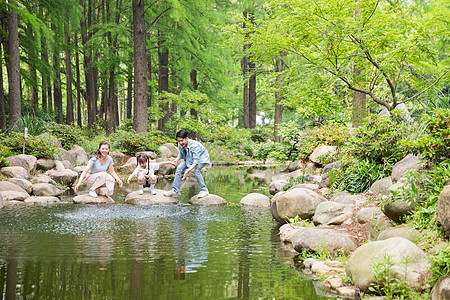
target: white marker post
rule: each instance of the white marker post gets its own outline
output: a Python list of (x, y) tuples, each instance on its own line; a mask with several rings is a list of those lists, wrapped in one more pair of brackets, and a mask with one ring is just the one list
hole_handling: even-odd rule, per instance
[(23, 150), (23, 154), (25, 154), (25, 141), (28, 135), (28, 129), (26, 126), (24, 129), (24, 135)]

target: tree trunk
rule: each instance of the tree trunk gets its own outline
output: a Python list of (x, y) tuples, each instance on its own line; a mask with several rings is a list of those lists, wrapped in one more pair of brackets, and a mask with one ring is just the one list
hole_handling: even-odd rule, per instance
[(134, 51), (134, 78), (135, 82), (134, 89), (134, 118), (133, 127), (138, 132), (147, 132), (148, 123), (147, 110), (147, 81), (146, 58), (146, 38), (145, 15), (145, 6), (144, 0), (133, 0), (133, 29)]
[[(42, 80), (42, 108), (44, 112), (51, 112), (52, 110), (52, 99), (51, 90), (50, 77), (48, 73), (44, 72), (42, 74), (41, 72)], [(46, 43), (45, 39), (42, 39), (41, 44), (41, 58), (47, 65), (49, 64), (48, 53), (47, 43)]]
[(68, 30), (68, 25), (66, 21), (65, 26), (65, 30), (66, 48), (65, 52), (66, 56), (65, 58), (66, 62), (66, 124), (72, 124), (74, 121), (74, 113), (73, 115), (74, 110), (72, 92), (72, 70), (71, 59), (70, 44), (71, 46), (70, 38)]
[[(190, 78), (192, 86), (194, 91), (197, 90), (198, 90), (197, 71), (193, 69), (190, 73)], [(190, 111), (191, 116), (193, 116), (196, 120), (198, 117), (198, 112), (195, 108), (191, 108)]]
[[(151, 55), (149, 52), (147, 55), (147, 59), (148, 81), (152, 82), (151, 81), (152, 79), (152, 70)], [(152, 85), (148, 85), (147, 98), (147, 106), (149, 109), (152, 105)]]
[[(367, 116), (366, 105), (366, 94), (359, 92), (355, 91), (353, 94), (352, 103), (352, 127), (355, 128), (361, 126), (362, 122), (366, 117)], [(356, 67), (354, 67), (354, 74), (357, 76), (361, 75), (360, 74), (360, 69)]]
[(132, 75), (133, 69), (131, 66), (128, 68), (128, 72), (127, 91), (127, 110), (126, 117), (127, 119), (131, 119), (132, 117), (132, 103), (133, 81), (133, 77)]
[[(6, 128), (6, 115), (5, 102), (5, 98), (3, 84), (3, 60), (0, 59), (0, 131), (5, 132)], [(3, 55), (2, 47), (2, 43), (0, 43), (0, 57), (4, 56)]]
[[(162, 48), (163, 41), (161, 38), (158, 42), (158, 49), (159, 47), (158, 56), (159, 67), (158, 69), (159, 81), (158, 79), (159, 85), (159, 94), (161, 95), (163, 91), (169, 91), (169, 71), (168, 67), (169, 57), (169, 52), (167, 48)], [(158, 121), (158, 130), (165, 131), (166, 129), (165, 125), (169, 119), (170, 112), (169, 111), (170, 107), (168, 102), (161, 104), (162, 111), (166, 112), (163, 118)]]
[[(77, 101), (77, 123), (80, 128), (82, 125), (82, 116), (81, 97), (81, 91), (80, 82), (81, 78), (80, 73), (80, 68), (79, 53), (77, 50), (75, 54), (76, 72), (76, 81)], [(75, 32), (75, 44), (78, 45), (78, 32)]]
[[(62, 94), (61, 86), (60, 67), (60, 58), (58, 53), (59, 53), (58, 49), (55, 49), (54, 50), (53, 61), (54, 65), (53, 65), (55, 72), (55, 77), (53, 87), (54, 85), (54, 100), (55, 106), (57, 110), (57, 123), (62, 124), (63, 124), (64, 120), (63, 115)], [(56, 48), (56, 44), (55, 47)]]
[[(6, 58), (8, 78), (9, 100), (9, 127), (13, 126), (22, 117), (21, 110), (20, 71), (20, 52), (19, 47), (18, 24), (18, 14), (16, 10), (10, 8), (8, 14), (7, 20), (8, 28), (7, 51)], [(14, 3), (10, 4), (14, 6)]]
[(282, 98), (281, 93), (281, 89), (283, 85), (284, 74), (283, 73), (285, 69), (284, 60), (280, 58), (276, 60), (276, 65), (275, 70), (276, 72), (280, 72), (281, 74), (277, 76), (277, 88), (275, 94), (275, 106), (274, 129), (274, 141), (277, 142), (281, 142), (281, 138), (278, 132), (278, 126), (282, 123), (283, 107), (281, 104)]
[(248, 107), (249, 105), (248, 114), (248, 128), (255, 128), (256, 126), (256, 75), (255, 70), (256, 72), (255, 64), (253, 61), (249, 60), (249, 73), (251, 74), (249, 78), (248, 90), (249, 94)]
[[(27, 49), (29, 62), (28, 64), (30, 80), (31, 84), (30, 89), (30, 111), (32, 116), (36, 115), (37, 93), (37, 75), (36, 70), (34, 66), (34, 61), (36, 61), (36, 57), (34, 45), (27, 45), (28, 51)], [(29, 39), (34, 39), (32, 27), (30, 23), (27, 23), (26, 28), (26, 34)]]
[[(246, 54), (247, 49), (249, 48), (249, 44), (245, 44), (243, 47), (244, 52), (244, 56), (242, 60), (241, 61), (241, 65), (243, 77), (243, 84), (244, 82), (243, 91), (243, 120), (244, 128), (249, 128), (249, 96), (248, 75), (248, 58)], [(243, 13), (244, 18), (243, 27), (244, 28), (246, 27), (247, 13), (245, 10)], [(248, 35), (245, 36), (248, 37)]]

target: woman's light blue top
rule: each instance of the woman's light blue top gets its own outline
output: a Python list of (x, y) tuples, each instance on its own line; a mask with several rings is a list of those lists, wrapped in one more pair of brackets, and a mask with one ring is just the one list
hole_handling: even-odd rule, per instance
[(114, 165), (114, 163), (112, 157), (108, 155), (107, 158), (107, 160), (105, 164), (101, 164), (99, 160), (96, 156), (93, 156), (88, 162), (88, 164), (92, 165), (91, 169), (88, 172), (92, 174), (105, 171), (110, 167), (108, 166)]

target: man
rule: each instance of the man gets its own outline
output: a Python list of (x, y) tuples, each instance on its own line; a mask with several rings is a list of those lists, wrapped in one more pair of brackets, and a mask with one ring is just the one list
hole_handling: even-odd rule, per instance
[(205, 166), (210, 164), (210, 158), (208, 152), (203, 145), (196, 141), (188, 139), (188, 134), (185, 130), (181, 130), (175, 134), (178, 142), (179, 154), (177, 158), (171, 162), (176, 167), (179, 160), (183, 159), (184, 161), (180, 163), (176, 170), (174, 181), (172, 186), (172, 190), (164, 192), (164, 195), (170, 197), (177, 197), (180, 190), (181, 181), (183, 180), (192, 172), (196, 178), (199, 185), (200, 191), (197, 198), (201, 198), (207, 196), (209, 193), (200, 170)]

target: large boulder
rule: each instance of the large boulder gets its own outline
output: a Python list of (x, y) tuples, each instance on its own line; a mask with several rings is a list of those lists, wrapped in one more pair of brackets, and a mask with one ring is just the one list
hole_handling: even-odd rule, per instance
[(441, 300), (450, 299), (450, 277), (446, 276), (447, 277), (442, 277), (436, 281), (431, 291), (430, 295), (430, 299), (433, 300)]
[(279, 192), (283, 190), (283, 189), (289, 182), (286, 180), (273, 180), (275, 181), (271, 181), (269, 185), (269, 193), (272, 195), (274, 195)]
[(421, 161), (419, 157), (412, 154), (408, 154), (408, 155), (394, 165), (392, 170), (391, 179), (392, 177), (392, 182), (395, 183), (401, 179), (407, 170), (418, 170), (423, 169), (424, 164)]
[(198, 199), (198, 195), (193, 196), (189, 201), (189, 203), (193, 205), (206, 206), (215, 206), (226, 205), (227, 202), (221, 197), (217, 195), (211, 194), (210, 194), (206, 196)]
[(19, 186), (25, 190), (26, 192), (30, 194), (32, 191), (32, 183), (29, 181), (24, 179), (18, 178), (8, 178), (7, 181)]
[(58, 196), (63, 193), (62, 192), (62, 191), (57, 188), (55, 187), (57, 186), (47, 183), (38, 183), (32, 185), (32, 194), (36, 196)]
[(306, 183), (299, 183), (301, 184), (297, 184), (288, 189), (289, 190), (297, 188), (301, 188), (313, 190), (318, 189), (320, 188), (318, 184)]
[(137, 165), (137, 158), (135, 157), (130, 157), (127, 162), (121, 166), (117, 167), (118, 171), (123, 172), (121, 173), (131, 174), (135, 169)]
[(389, 189), (392, 185), (393, 183), (391, 177), (389, 176), (376, 181), (372, 184), (369, 190), (374, 194), (377, 195), (388, 195), (389, 193)]
[(0, 210), (4, 205), (4, 203), (3, 198), (0, 192)]
[(171, 159), (169, 158), (173, 157), (172, 155), (172, 151), (167, 147), (163, 145), (162, 145), (158, 147), (158, 150), (161, 155), (162, 158)]
[(333, 254), (340, 250), (348, 251), (349, 252), (355, 250), (357, 246), (352, 237), (347, 233), (338, 231), (331, 229), (325, 228), (307, 227), (300, 230), (295, 233), (292, 237), (292, 244), (295, 250), (300, 253), (305, 249), (306, 250), (317, 252), (326, 250)]
[(384, 230), (378, 235), (377, 240), (384, 240), (393, 237), (400, 237), (405, 238), (413, 242), (417, 242), (420, 236), (420, 232), (418, 230), (408, 226), (400, 226), (402, 227), (397, 227), (389, 228)]
[(158, 156), (157, 155), (155, 152), (151, 151), (139, 151), (141, 152), (136, 152), (135, 155), (137, 157), (140, 155), (144, 155), (148, 156), (151, 160), (156, 160)]
[(297, 161), (290, 162), (287, 168), (288, 171), (291, 172), (298, 170), (304, 169), (305, 167), (305, 166), (301, 160), (295, 160)]
[(273, 209), (276, 209), (276, 214), (272, 213), (274, 218), (275, 218), (280, 222), (286, 222), (289, 218), (293, 218), (298, 216), (302, 219), (310, 219), (314, 214), (317, 207), (319, 203), (327, 201), (328, 200), (315, 192), (308, 189), (298, 188), (287, 191), (278, 197), (274, 201), (274, 205)]
[(60, 199), (54, 196), (31, 196), (33, 197), (29, 197), (24, 200), (24, 203), (28, 204), (37, 205), (46, 205), (55, 203), (59, 203), (61, 202)]
[(322, 146), (317, 147), (310, 156), (309, 158), (312, 162), (317, 163), (321, 163), (319, 159), (320, 156), (329, 156), (333, 155), (336, 151), (336, 147), (334, 146), (320, 145)]
[(61, 161), (68, 160), (72, 165), (76, 165), (76, 161), (74, 155), (70, 152), (61, 147), (57, 150), (59, 150), (59, 153), (54, 155), (54, 159), (57, 160)]
[[(127, 156), (123, 153), (119, 151), (110, 151), (109, 155), (110, 155), (113, 160), (115, 166), (118, 167), (122, 165), (125, 161)], [(87, 165), (87, 164), (88, 163), (84, 164)]]
[(55, 162), (53, 159), (47, 158), (40, 158), (39, 160), (38, 158), (36, 165), (36, 169), (46, 171), (51, 169), (55, 167)]
[(87, 165), (89, 159), (89, 155), (86, 152), (82, 147), (78, 145), (74, 145), (69, 151), (73, 156), (75, 160), (75, 165)]
[(135, 205), (140, 205), (144, 206), (153, 205), (167, 205), (178, 204), (179, 201), (175, 198), (171, 197), (167, 197), (163, 195), (164, 191), (162, 190), (156, 189), (157, 194), (155, 195), (150, 194), (152, 193), (145, 192), (141, 195), (136, 191), (132, 192), (127, 195), (125, 199), (125, 203)]
[(159, 170), (158, 169), (159, 174), (163, 175), (167, 175), (171, 173), (173, 173), (171, 172), (177, 168), (171, 164), (163, 164), (165, 165), (160, 165)]
[(78, 173), (75, 171), (69, 169), (65, 169), (61, 171), (47, 171), (48, 176), (56, 182), (61, 184), (65, 186), (72, 186), (78, 177)]
[(383, 214), (380, 207), (376, 206), (374, 207), (362, 207), (358, 212), (356, 216), (357, 218), (358, 223), (363, 224), (370, 222), (370, 220), (379, 216)]
[(444, 187), (439, 196), (436, 214), (437, 221), (440, 223), (444, 230), (446, 238), (450, 235), (450, 185), (448, 185)]
[(426, 284), (429, 273), (430, 264), (427, 260), (424, 252), (413, 243), (405, 238), (397, 237), (393, 237), (385, 240), (366, 243), (354, 251), (347, 262), (346, 273), (362, 291), (367, 291), (371, 284), (375, 283), (374, 275), (376, 271), (376, 263), (382, 265), (387, 263), (387, 258), (392, 264), (390, 267), (390, 276), (399, 280), (405, 280), (409, 287), (417, 291), (421, 291), (426, 288)]
[(327, 202), (322, 202), (317, 205), (313, 219), (314, 225), (339, 225), (345, 222), (347, 224), (351, 219), (353, 210), (352, 206), (338, 203), (330, 201), (325, 201)]
[(22, 201), (29, 197), (30, 196), (29, 194), (25, 192), (21, 192), (12, 190), (8, 190), (4, 191), (0, 191), (0, 195), (1, 195), (4, 201)]
[(34, 172), (36, 168), (37, 158), (31, 155), (21, 154), (20, 155), (12, 156), (8, 157), (7, 159), (10, 163), (11, 166), (19, 166), (25, 168), (29, 174), (33, 173)]
[(18, 166), (14, 166), (10, 167), (4, 167), (0, 170), (1, 174), (7, 177), (12, 178), (19, 178), (28, 180), (30, 177), (28, 172), (25, 168)]
[(39, 183), (47, 183), (51, 184), (56, 185), (56, 183), (50, 176), (43, 174), (39, 174), (39, 176), (36, 176), (34, 177), (30, 180), (32, 184)]
[(23, 188), (17, 184), (9, 181), (0, 181), (0, 192), (7, 191), (14, 191), (22, 193), (27, 193), (27, 191)]
[(114, 203), (114, 201), (111, 197), (105, 196), (99, 196), (95, 198), (88, 195), (89, 194), (86, 194), (82, 195), (78, 195), (73, 198), (73, 203), (78, 204), (105, 204)]
[(267, 196), (263, 194), (257, 193), (250, 193), (242, 198), (240, 201), (240, 205), (243, 206), (263, 207), (270, 207), (270, 198)]
[(172, 143), (166, 143), (161, 146), (163, 146), (170, 150), (171, 156), (173, 157), (177, 157), (179, 154), (179, 150), (177, 146), (176, 146)]
[(292, 236), (297, 232), (304, 229), (304, 227), (294, 227), (292, 224), (288, 223), (287, 224), (283, 224), (279, 229), (280, 233), (280, 238), (282, 242), (288, 243), (292, 243)]
[(390, 219), (397, 223), (401, 223), (404, 222), (406, 216), (411, 215), (414, 211), (416, 206), (415, 202), (413, 202), (402, 200), (396, 200), (392, 202), (387, 204), (383, 207), (383, 213)]

